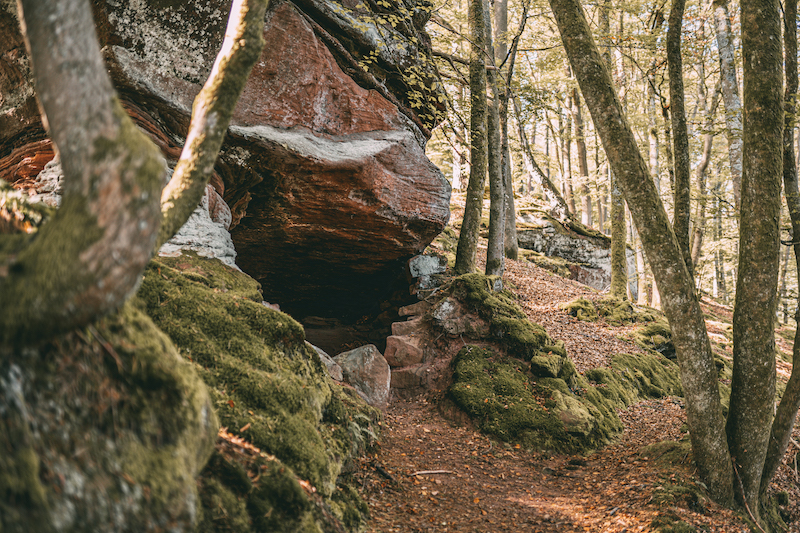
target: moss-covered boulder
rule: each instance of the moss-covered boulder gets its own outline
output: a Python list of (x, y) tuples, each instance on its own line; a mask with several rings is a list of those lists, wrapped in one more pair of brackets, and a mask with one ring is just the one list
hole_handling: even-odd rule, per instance
[(599, 368), (588, 371), (585, 377), (578, 374), (569, 358), (557, 376), (547, 376), (536, 366), (538, 374), (531, 371), (518, 359), (500, 356), (490, 350), (468, 345), (460, 351), (453, 362), (453, 383), (448, 391), (449, 398), (476, 421), (481, 430), (508, 442), (515, 442), (534, 449), (576, 453), (590, 451), (613, 441), (623, 429), (616, 411), (642, 399), (681, 394), (677, 365), (663, 357), (647, 354), (628, 355), (622, 354), (613, 356), (611, 368)]
[(73, 332), (45, 345), (20, 351), (5, 350), (0, 355), (0, 497), (0, 532), (83, 531), (132, 532), (192, 528), (201, 514), (195, 478), (213, 450), (218, 424), (207, 390), (190, 363), (179, 356), (174, 346), (141, 309), (141, 302), (134, 299), (116, 314), (84, 330)]
[[(378, 412), (366, 405), (353, 391), (338, 386), (330, 379), (316, 352), (306, 343), (303, 328), (289, 316), (264, 305), (257, 281), (214, 260), (188, 253), (176, 258), (157, 258), (148, 267), (138, 295), (154, 322), (170, 337), (186, 360), (190, 361), (209, 389), (213, 406), (223, 428), (272, 457), (261, 476), (230, 475), (231, 468), (222, 468), (220, 457), (212, 461), (201, 477), (201, 499), (204, 511), (201, 531), (229, 531), (237, 524), (247, 524), (247, 528), (234, 527), (236, 531), (317, 531), (336, 526), (356, 530), (363, 525), (365, 508), (342, 474), (348, 462), (374, 441)], [(303, 482), (314, 488), (318, 503), (303, 489)], [(257, 464), (241, 467), (260, 474)]]
[(528, 361), (542, 352), (559, 351), (558, 347), (541, 326), (530, 323), (521, 308), (516, 304), (514, 294), (507, 290), (493, 291), (494, 278), (475, 273), (455, 277), (443, 290), (443, 294), (461, 303), (472, 313), (484, 320), (489, 326), (488, 338), (501, 343), (509, 355)]
[(599, 299), (595, 301), (582, 297), (578, 297), (559, 306), (572, 316), (584, 321), (595, 321), (601, 318), (613, 325), (620, 325), (638, 322), (650, 322), (658, 320), (658, 314), (650, 308), (634, 307), (628, 300), (609, 297)]

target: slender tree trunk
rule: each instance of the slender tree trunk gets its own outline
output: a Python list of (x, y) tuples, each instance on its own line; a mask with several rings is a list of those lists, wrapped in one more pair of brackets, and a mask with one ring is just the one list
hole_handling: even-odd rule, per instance
[(655, 188), (615, 91), (608, 71), (594, 44), (591, 32), (578, 0), (550, 0), (551, 5), (566, 50), (612, 167), (627, 198), (655, 277), (662, 290), (663, 307), (670, 323), (676, 348), (687, 407), (687, 417), (693, 449), (699, 472), (714, 499), (725, 504), (732, 501), (733, 475), (726, 439), (715, 366), (702, 312), (684, 259)]
[[(628, 286), (626, 247), (627, 235), (625, 221), (625, 201), (613, 170), (613, 165), (609, 164), (610, 213), (611, 227), (611, 280), (610, 293), (613, 298), (626, 299)], [(599, 32), (610, 37), (610, 27), (609, 6), (610, 2), (606, 0), (601, 6), (599, 12)], [(603, 55), (603, 61), (607, 68), (612, 69), (610, 49), (606, 48)], [(610, 164), (610, 156), (604, 141), (604, 146)], [(621, 17), (619, 32), (621, 36), (623, 30)], [(622, 72), (622, 64), (618, 68)], [(599, 130), (596, 123), (595, 128)]]
[(730, 167), (735, 203), (738, 211), (741, 201), (742, 157), (742, 113), (736, 69), (733, 38), (727, 0), (713, 0), (717, 47), (719, 52), (720, 68), (720, 75), (726, 119), (729, 150)]
[(563, 126), (561, 138), (562, 148), (561, 147), (562, 165), (562, 191), (570, 210), (570, 213), (575, 214), (577, 213), (574, 197), (572, 173), (571, 155), (572, 121), (568, 111), (571, 106), (571, 98), (568, 98), (566, 114), (563, 121)]
[(690, 272), (693, 274), (689, 235), (690, 217), (690, 195), (691, 189), (690, 178), (689, 145), (684, 102), (681, 45), (682, 22), (685, 5), (685, 0), (674, 0), (669, 17), (667, 39), (667, 59), (669, 70), (670, 104), (674, 150), (674, 201), (673, 228)]
[(727, 289), (725, 275), (725, 259), (723, 249), (720, 243), (723, 237), (722, 228), (722, 207), (720, 199), (722, 183), (721, 182), (719, 165), (715, 174), (717, 174), (716, 183), (714, 187), (714, 240), (718, 243), (715, 255), (715, 297), (719, 297), (723, 303), (727, 303), (728, 299)]
[(787, 288), (787, 274), (789, 263), (789, 257), (793, 247), (785, 246), (782, 252), (783, 256), (781, 260), (781, 267), (779, 277), (779, 305), (782, 309), (783, 318), (781, 322), (785, 325), (788, 324), (788, 299), (786, 298)]
[(696, 272), (700, 261), (705, 231), (705, 222), (707, 199), (706, 183), (707, 179), (707, 170), (711, 157), (714, 136), (713, 127), (714, 118), (719, 101), (720, 87), (715, 88), (709, 110), (706, 103), (705, 85), (702, 81), (704, 70), (701, 62), (698, 69), (701, 74), (701, 81), (699, 85), (699, 102), (705, 117), (703, 140), (703, 152), (695, 172), (699, 195), (696, 204), (696, 213), (692, 235), (691, 259), (694, 270)]
[(779, 229), (781, 182), (783, 155), (783, 83), (780, 17), (778, 0), (751, 0), (741, 4), (744, 87), (743, 162), (741, 204), (739, 266), (733, 320), (733, 377), (727, 428), (729, 447), (743, 486), (742, 494), (736, 494), (758, 516), (759, 495), (769, 436), (768, 430), (773, 418), (775, 391), (775, 353), (774, 320), (777, 303), (777, 283), (779, 259)]
[[(784, 98), (785, 112), (785, 127), (783, 137), (783, 182), (785, 195), (792, 226), (792, 241), (797, 242), (800, 238), (800, 191), (798, 187), (798, 174), (794, 152), (794, 130), (796, 106), (796, 95), (798, 91), (797, 39), (795, 22), (797, 18), (797, 0), (784, 0), (784, 32), (785, 70), (786, 85)], [(799, 322), (794, 340), (792, 371), (783, 396), (775, 414), (775, 419), (772, 426), (767, 455), (761, 482), (761, 493), (765, 492), (787, 448), (800, 404), (800, 305), (794, 318)], [(793, 245), (796, 265), (800, 265), (800, 243)], [(785, 275), (787, 263), (785, 263), (782, 293), (785, 289)], [(800, 268), (797, 268), (798, 288), (800, 288)]]
[[(490, 194), (490, 210), (486, 266), (485, 274), (502, 277), (504, 270), (505, 200), (503, 183), (502, 152), (502, 137), (500, 123), (500, 109), (498, 79), (495, 63), (494, 50), (491, 34), (492, 30), (488, 0), (483, 0), (484, 12), (486, 52), (488, 70), (486, 76), (492, 97), (488, 107), (488, 123), (487, 127), (488, 139), (487, 147)], [(498, 280), (495, 290), (502, 290), (502, 280)]]
[(592, 202), (591, 193), (589, 187), (589, 179), (588, 162), (585, 138), (584, 125), (582, 116), (580, 95), (576, 86), (572, 92), (572, 115), (575, 126), (576, 153), (578, 162), (578, 167), (580, 178), (581, 202), (582, 206), (581, 213), (581, 220), (584, 225), (588, 227), (592, 227)]
[(464, 215), (461, 227), (454, 268), (455, 272), (459, 274), (472, 273), (476, 267), (477, 242), (483, 205), (484, 187), (487, 170), (487, 109), (485, 53), (486, 46), (483, 0), (471, 0), (469, 4), (469, 19), (471, 39), (470, 62), (469, 66), (471, 111), (470, 120), (470, 171)]

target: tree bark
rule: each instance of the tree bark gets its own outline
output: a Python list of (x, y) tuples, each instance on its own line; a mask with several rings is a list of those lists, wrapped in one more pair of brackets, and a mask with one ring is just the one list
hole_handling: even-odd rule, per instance
[[(505, 81), (501, 97), (500, 117), (502, 133), (502, 161), (505, 214), (505, 236), (504, 240), (505, 256), (514, 260), (518, 259), (518, 243), (516, 223), (515, 197), (511, 167), (511, 158), (508, 131), (508, 104), (511, 97), (511, 81), (514, 70), (518, 42), (524, 30), (527, 20), (528, 5), (524, 4), (519, 29), (512, 45), (512, 49), (508, 57), (504, 77)], [(497, 47), (498, 55), (502, 58), (506, 58), (505, 34), (508, 30), (507, 11), (507, 0), (499, 0), (495, 2), (496, 24), (496, 34), (503, 37)]]
[(487, 110), (485, 54), (486, 47), (485, 36), (485, 26), (482, 0), (471, 0), (469, 4), (469, 20), (471, 39), (470, 62), (469, 66), (471, 111), (470, 118), (470, 170), (465, 209), (456, 253), (455, 272), (459, 274), (472, 273), (476, 267), (477, 243), (483, 206), (484, 188), (487, 170)]
[(730, 452), (735, 461), (743, 486), (743, 494), (736, 494), (757, 515), (761, 481), (769, 436), (768, 429), (772, 421), (775, 395), (775, 356), (774, 319), (777, 303), (777, 282), (779, 258), (779, 229), (783, 142), (782, 52), (779, 4), (777, 0), (752, 0), (741, 5), (744, 94), (743, 154), (739, 266), (733, 320), (733, 377), (727, 429)]
[[(800, 192), (798, 184), (798, 175), (794, 151), (794, 129), (796, 106), (796, 96), (798, 89), (797, 39), (795, 22), (797, 18), (797, 0), (785, 0), (784, 5), (784, 45), (786, 86), (784, 95), (785, 117), (783, 140), (783, 186), (792, 227), (792, 242), (797, 241), (800, 236)], [(777, 408), (771, 431), (765, 464), (761, 482), (761, 491), (763, 495), (779, 465), (788, 445), (800, 405), (800, 327), (794, 338), (792, 371), (780, 403)], [(796, 264), (800, 266), (800, 244), (793, 245)], [(800, 305), (794, 319), (800, 320)], [(800, 267), (797, 272), (800, 288)]]
[[(502, 140), (500, 122), (500, 108), (497, 70), (495, 64), (494, 49), (491, 35), (492, 30), (488, 0), (483, 0), (484, 11), (486, 54), (488, 68), (486, 77), (492, 96), (488, 109), (488, 122), (487, 127), (488, 141), (487, 148), (490, 194), (490, 210), (487, 255), (485, 273), (489, 275), (502, 277), (504, 270), (505, 202), (502, 161)], [(502, 291), (502, 279), (494, 288)]]
[(118, 308), (137, 286), (141, 273), (151, 256), (160, 222), (158, 196), (167, 169), (158, 149), (132, 122), (120, 105), (103, 63), (88, 0), (22, 0), (20, 13), (33, 70), (36, 89), (45, 124), (61, 158), (64, 180), (62, 204), (51, 221), (25, 242), (6, 235), (0, 243), (0, 344), (15, 345), (46, 341), (58, 334), (85, 325)]
[(715, 23), (717, 46), (719, 52), (720, 74), (727, 129), (726, 130), (729, 147), (730, 170), (736, 208), (738, 209), (741, 203), (742, 149), (742, 112), (735, 61), (734, 46), (727, 0), (713, 0), (713, 6)]
[(627, 200), (658, 284), (661, 289), (662, 304), (671, 326), (678, 359), (687, 407), (687, 417), (693, 449), (699, 472), (714, 499), (724, 504), (732, 502), (733, 474), (726, 440), (715, 367), (703, 315), (687, 268), (673, 231), (615, 91), (607, 68), (595, 46), (590, 29), (578, 0), (550, 0), (564, 45), (612, 167)]
[(683, 83), (681, 45), (682, 22), (685, 5), (685, 0), (674, 0), (669, 16), (666, 46), (669, 75), (670, 101), (670, 110), (674, 148), (674, 199), (673, 228), (690, 273), (693, 273), (691, 258), (689, 231), (691, 213), (690, 208), (691, 176), (689, 156), (689, 144), (684, 102), (684, 88)]

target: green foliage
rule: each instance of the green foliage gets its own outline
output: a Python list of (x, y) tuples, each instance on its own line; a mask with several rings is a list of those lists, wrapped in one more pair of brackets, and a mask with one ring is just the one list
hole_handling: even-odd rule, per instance
[[(340, 519), (356, 525), (364, 519), (360, 500), (338, 497), (343, 465), (376, 442), (374, 423), (380, 415), (359, 399), (332, 382), (317, 355), (305, 342), (303, 328), (290, 317), (263, 305), (257, 282), (242, 273), (225, 266), (217, 260), (205, 259), (190, 253), (176, 258), (157, 258), (147, 269), (139, 294), (152, 318), (173, 340), (183, 356), (192, 362), (209, 389), (221, 425), (275, 457), (257, 485), (244, 490), (241, 476), (217, 476), (221, 462), (205, 471), (202, 484), (204, 503), (222, 506), (230, 521), (220, 521), (212, 511), (204, 520), (206, 530), (223, 531), (238, 520), (249, 520), (253, 531), (317, 531), (321, 511), (311, 502), (298, 484), (298, 478), (309, 481)], [(249, 518), (242, 516), (241, 498), (248, 500), (245, 506)]]

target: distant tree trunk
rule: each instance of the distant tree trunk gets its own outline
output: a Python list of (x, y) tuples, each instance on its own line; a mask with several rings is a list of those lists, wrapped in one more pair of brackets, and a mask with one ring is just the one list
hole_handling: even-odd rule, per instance
[[(796, 31), (797, 9), (797, 0), (784, 0), (784, 33), (785, 71), (786, 84), (784, 100), (785, 110), (785, 120), (783, 138), (783, 182), (785, 195), (792, 226), (792, 236), (791, 241), (796, 242), (800, 236), (800, 192), (798, 184), (798, 175), (794, 152), (794, 126), (796, 107), (796, 95), (798, 91), (797, 36)], [(771, 432), (765, 465), (761, 481), (761, 493), (765, 492), (787, 448), (800, 404), (800, 305), (795, 318), (799, 322), (794, 338), (792, 371), (783, 396), (777, 408)], [(796, 265), (800, 265), (800, 243), (793, 246), (796, 261)], [(787, 263), (785, 261), (782, 293), (785, 289), (785, 274)], [(800, 288), (800, 268), (797, 268), (798, 288)], [(786, 255), (788, 259), (788, 246)]]
[[(626, 300), (628, 285), (626, 247), (627, 239), (625, 220), (625, 201), (616, 179), (605, 142), (603, 142), (609, 162), (611, 239), (611, 281), (610, 292), (612, 297)], [(610, 36), (609, 0), (605, 0), (599, 10), (599, 30), (602, 35)], [(603, 54), (603, 61), (607, 68), (611, 69), (611, 56), (610, 51), (607, 47)], [(619, 32), (622, 33), (622, 20), (620, 20)], [(596, 123), (595, 128), (600, 132)]]
[[(488, 0), (483, 0), (484, 13), (487, 68), (487, 83), (490, 88), (492, 97), (488, 107), (488, 123), (487, 127), (488, 139), (487, 151), (490, 193), (490, 209), (487, 256), (485, 274), (502, 277), (504, 270), (505, 203), (502, 161), (502, 139), (500, 123), (500, 109), (498, 79), (494, 55), (494, 49), (491, 35), (492, 30)], [(502, 280), (496, 286), (497, 291), (502, 289)]]
[(779, 305), (782, 309), (783, 318), (781, 322), (785, 325), (788, 324), (788, 299), (786, 298), (787, 294), (787, 274), (789, 263), (789, 258), (792, 247), (788, 246), (785, 246), (782, 252), (783, 256), (781, 260), (781, 267), (779, 277)]
[(574, 197), (572, 174), (571, 154), (572, 124), (571, 118), (568, 111), (571, 105), (569, 97), (565, 116), (559, 115), (560, 128), (561, 156), (562, 180), (562, 193), (572, 214), (577, 213)]
[[(518, 39), (515, 39), (510, 53), (507, 60), (507, 67), (505, 71), (505, 81), (501, 95), (500, 117), (502, 130), (503, 177), (505, 204), (505, 235), (504, 244), (506, 257), (514, 260), (518, 259), (518, 246), (515, 201), (508, 131), (508, 104), (511, 97), (511, 81), (514, 70)], [(503, 36), (508, 31), (507, 14), (507, 0), (497, 0), (495, 4), (496, 22), (496, 35)], [(518, 37), (522, 35), (527, 20), (527, 13), (528, 5), (524, 4)], [(503, 37), (498, 45), (497, 50), (501, 59), (507, 56), (505, 38)]]
[(690, 176), (689, 145), (684, 102), (681, 45), (682, 22), (685, 5), (685, 0), (674, 0), (669, 17), (666, 49), (669, 74), (670, 100), (670, 109), (674, 147), (675, 169), (673, 228), (690, 273), (693, 273), (689, 235), (690, 217), (690, 195), (691, 189)]
[(730, 170), (736, 208), (740, 207), (741, 197), (742, 162), (742, 113), (736, 69), (733, 38), (727, 0), (713, 0), (713, 6), (715, 23), (717, 46), (719, 52), (720, 70), (720, 75), (727, 128), (727, 135), (729, 147)]
[(719, 244), (723, 237), (722, 226), (722, 204), (720, 198), (722, 185), (720, 175), (719, 164), (716, 172), (717, 176), (714, 188), (714, 239), (718, 243), (717, 250), (715, 254), (715, 275), (714, 296), (720, 298), (723, 303), (728, 303), (728, 298), (725, 269), (725, 258), (722, 246)]
[[(527, 136), (522, 124), (519, 107), (516, 96), (512, 100), (514, 108), (523, 154), (531, 167), (529, 170), (540, 183), (547, 196), (547, 192), (552, 198), (550, 203), (549, 214), (561, 222), (572, 219), (568, 207), (555, 184), (549, 179), (549, 175), (542, 171), (535, 160), (528, 141)], [(549, 145), (549, 130), (546, 130), (546, 141)]]
[(649, 145), (649, 168), (657, 190), (660, 195), (660, 178), (659, 155), (659, 140), (655, 107), (656, 96), (654, 87), (655, 79), (654, 73), (652, 71), (648, 74), (647, 95), (648, 137)]
[(733, 497), (733, 478), (717, 384), (717, 374), (702, 312), (684, 259), (647, 169), (616, 93), (609, 73), (595, 46), (590, 29), (578, 0), (550, 0), (564, 45), (610, 162), (628, 201), (654, 274), (662, 291), (662, 302), (671, 327), (678, 358), (686, 403), (687, 417), (695, 460), (700, 474), (713, 498), (728, 505)]
[(486, 45), (483, 0), (471, 0), (469, 4), (469, 19), (471, 39), (471, 45), (469, 65), (471, 116), (470, 117), (470, 173), (466, 196), (465, 210), (459, 237), (454, 269), (457, 274), (472, 273), (476, 267), (477, 242), (479, 234), (481, 214), (483, 206), (484, 188), (487, 169), (487, 109), (485, 53)]
[(584, 126), (581, 109), (581, 102), (577, 86), (572, 90), (572, 115), (575, 126), (576, 153), (578, 161), (578, 166), (580, 178), (581, 202), (582, 203), (581, 216), (581, 220), (584, 225), (588, 227), (592, 227), (592, 202), (591, 193), (589, 187), (589, 179), (588, 162), (584, 130)]
[(779, 230), (783, 144), (783, 83), (780, 17), (778, 0), (750, 0), (741, 4), (742, 40), (744, 87), (744, 109), (739, 266), (733, 320), (733, 372), (727, 430), (730, 452), (735, 461), (743, 486), (743, 500), (758, 517), (759, 496), (770, 433), (763, 430), (772, 423), (775, 394), (775, 354), (774, 321), (777, 302), (777, 284), (779, 257)]
[(719, 101), (720, 87), (715, 88), (710, 108), (707, 107), (706, 101), (705, 86), (702, 80), (704, 72), (702, 58), (698, 68), (701, 80), (699, 84), (699, 102), (705, 117), (703, 140), (703, 152), (695, 172), (699, 195), (696, 205), (697, 210), (693, 227), (691, 254), (691, 259), (694, 270), (696, 272), (700, 261), (705, 231), (705, 221), (707, 200), (706, 181), (707, 170), (711, 157), (714, 136), (713, 127), (714, 118)]

